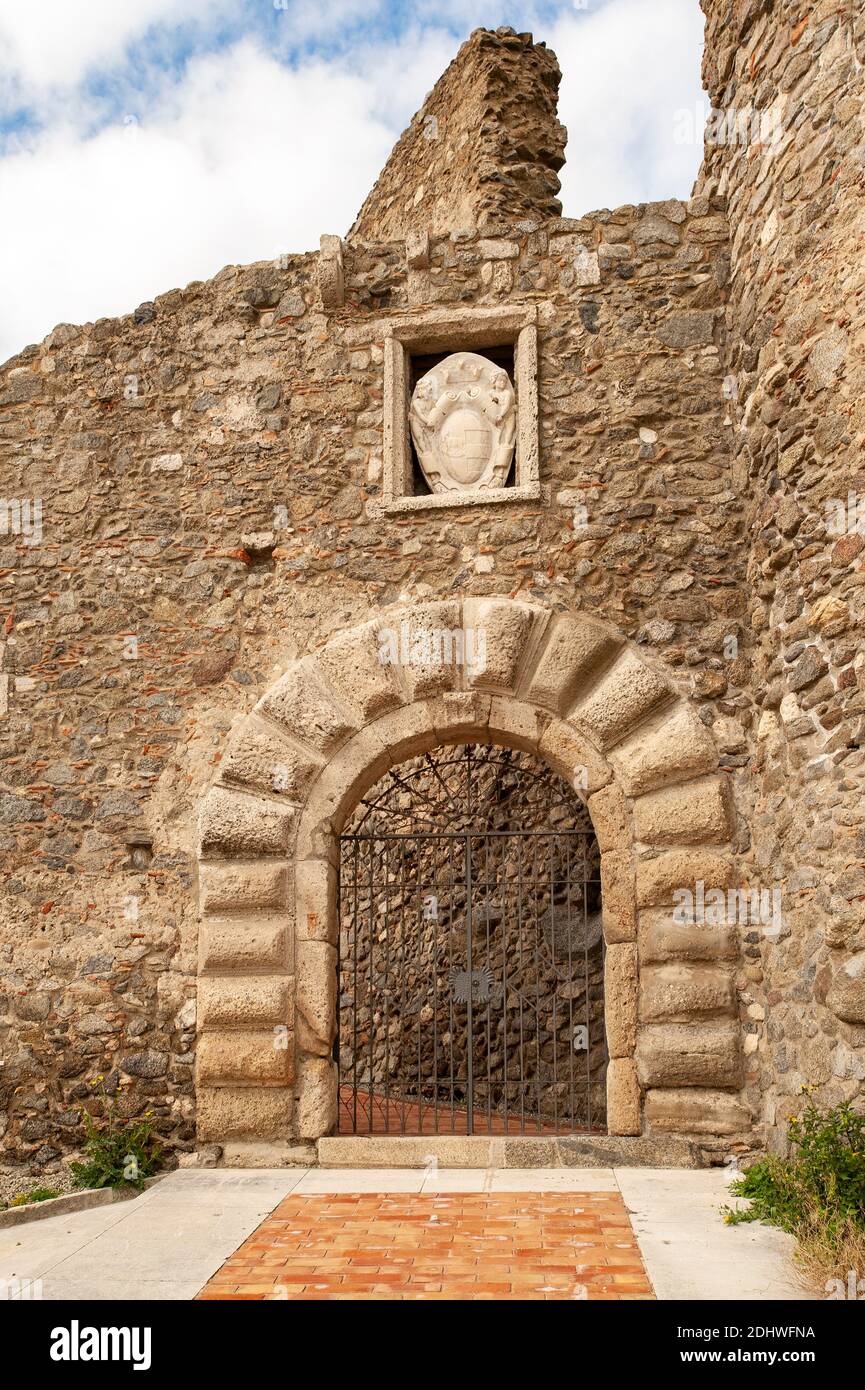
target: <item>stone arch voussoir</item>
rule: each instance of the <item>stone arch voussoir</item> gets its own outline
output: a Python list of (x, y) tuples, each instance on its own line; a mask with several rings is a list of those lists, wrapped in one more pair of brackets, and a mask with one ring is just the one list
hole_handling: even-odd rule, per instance
[(335, 1122), (337, 1087), (332, 1051), (336, 1023), (337, 837), (358, 800), (388, 768), (439, 745), (472, 740), (532, 750), (572, 784), (587, 802), (601, 850), (610, 1133), (732, 1133), (749, 1125), (736, 1094), (741, 1083), (741, 1050), (733, 981), (738, 944), (731, 929), (676, 923), (673, 895), (690, 886), (727, 887), (735, 882), (732, 799), (711, 735), (661, 665), (602, 622), (502, 596), (397, 605), (340, 634), (287, 669), (235, 731), (201, 809), (198, 1094), (199, 1136), (244, 1152), (263, 1144), (271, 1160), (329, 1132)]

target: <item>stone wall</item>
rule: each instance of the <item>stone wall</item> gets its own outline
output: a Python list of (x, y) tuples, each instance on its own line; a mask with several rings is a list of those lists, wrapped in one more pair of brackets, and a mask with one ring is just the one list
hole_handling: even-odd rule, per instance
[[(81, 1112), (94, 1074), (125, 1079), (124, 1108), (153, 1104), (165, 1133), (182, 1148), (193, 1144), (196, 961), (195, 808), (217, 768), (229, 732), (291, 659), (394, 599), (511, 592), (561, 610), (599, 615), (665, 661), (719, 739), (725, 767), (743, 763), (747, 658), (724, 645), (742, 621), (742, 504), (731, 487), (722, 391), (726, 225), (718, 203), (704, 196), (475, 235), (462, 230), (430, 239), (427, 264), (410, 263), (404, 242), (351, 242), (344, 247), (345, 304), (323, 309), (316, 254), (223, 271), (214, 280), (171, 292), (122, 319), (59, 328), (0, 371), (0, 450), (5, 495), (42, 499), (42, 543), (9, 534), (0, 552), (8, 713), (2, 721), (3, 1015), (5, 1150), (18, 1158), (46, 1158), (82, 1139)], [(391, 516), (381, 506), (383, 354), (385, 329), (392, 317), (430, 307), (517, 304), (538, 306), (541, 501)]]
[(530, 35), (503, 28), (495, 32), (476, 30), (468, 39), (402, 135), (352, 227), (350, 236), (376, 240), (461, 228), (475, 229), (528, 219), (543, 220), (561, 213), (557, 172), (564, 162), (565, 130), (555, 117), (560, 71), (554, 54), (542, 43), (534, 44)]
[(732, 260), (727, 316), (734, 475), (750, 540), (748, 571), (748, 639), (753, 648), (752, 830), (751, 881), (781, 891), (784, 924), (780, 934), (755, 929), (746, 947), (751, 994), (750, 1078), (773, 1144), (780, 1145), (803, 1083), (816, 1084), (827, 1103), (861, 1093), (865, 1072), (865, 656), (862, 649), (865, 569), (865, 320), (862, 277), (865, 200), (865, 128), (862, 117), (865, 16), (860, 5), (821, 0), (807, 7), (790, 0), (702, 0), (707, 19), (704, 83), (722, 118), (711, 135), (697, 194), (727, 200)]
[[(409, 758), (463, 743), (520, 749), (537, 756), (585, 796), (600, 854), (606, 1034), (610, 1058), (606, 1082), (608, 1131), (617, 1136), (669, 1131), (707, 1136), (703, 1150), (717, 1157), (728, 1151), (733, 1134), (747, 1146), (751, 1121), (736, 1095), (741, 1084), (741, 1035), (735, 987), (738, 938), (722, 919), (675, 913), (677, 894), (700, 883), (718, 893), (735, 883), (734, 819), (728, 776), (719, 773), (716, 743), (663, 663), (594, 618), (502, 595), (399, 604), (381, 609), (287, 668), (232, 734), (216, 780), (202, 802), (199, 869), (202, 918), (198, 1076), (199, 1136), (223, 1144), (227, 1163), (297, 1161), (292, 1135), (307, 1141), (328, 1133), (337, 1116), (335, 1072), (338, 836), (364, 796), (386, 770), (398, 768)], [(381, 660), (382, 638), (406, 625), (422, 636), (445, 630), (485, 631), (488, 661)], [(276, 1033), (290, 1044), (275, 1051)]]

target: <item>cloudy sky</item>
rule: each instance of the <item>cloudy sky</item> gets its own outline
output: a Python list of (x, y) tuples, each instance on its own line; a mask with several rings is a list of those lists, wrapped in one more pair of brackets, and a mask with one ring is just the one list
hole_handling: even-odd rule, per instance
[(705, 104), (698, 77), (703, 25), (698, 0), (343, 0), (38, 0), (2, 0), (0, 19), (0, 362), (50, 331), (57, 322), (81, 322), (122, 313), (166, 290), (214, 274), (223, 266), (314, 248), (322, 232), (346, 232), (395, 140), (468, 33), (479, 25), (530, 29), (556, 50), (564, 73), (559, 114), (569, 130), (568, 162), (562, 174), (564, 213), (575, 216), (605, 206), (689, 194), (701, 154), (697, 138)]

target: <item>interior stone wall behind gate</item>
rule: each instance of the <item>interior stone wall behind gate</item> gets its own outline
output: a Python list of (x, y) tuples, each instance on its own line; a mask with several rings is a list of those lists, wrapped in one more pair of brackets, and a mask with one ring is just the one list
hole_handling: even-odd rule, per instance
[[(702, 1), (708, 24), (703, 78), (713, 107), (748, 124), (749, 111), (775, 111), (759, 141), (709, 143), (698, 191), (728, 201), (732, 257), (728, 317), (736, 491), (747, 501), (746, 523), (752, 540), (748, 569), (748, 614), (756, 716), (748, 743), (754, 765), (750, 881), (781, 891), (784, 928), (778, 939), (756, 925), (747, 944), (754, 1049), (764, 1094), (762, 1111), (773, 1145), (782, 1146), (787, 1117), (801, 1106), (800, 1086), (815, 1083), (825, 1103), (861, 1095), (865, 1068), (865, 659), (861, 644), (865, 615), (865, 274), (865, 138), (863, 78), (865, 15), (861, 5), (822, 0), (804, 7), (793, 0)], [(829, 530), (833, 497), (846, 510), (846, 529)]]
[[(428, 265), (408, 262), (404, 242), (347, 244), (345, 304), (323, 309), (315, 254), (221, 272), (213, 281), (170, 292), (121, 319), (59, 329), (0, 369), (0, 456), (5, 495), (42, 498), (42, 544), (7, 535), (0, 550), (8, 712), (1, 722), (3, 1153), (42, 1163), (79, 1142), (93, 1075), (124, 1080), (123, 1110), (153, 1105), (164, 1134), (182, 1149), (193, 1146), (196, 987), (195, 810), (232, 729), (288, 661), (399, 596), (520, 594), (556, 609), (596, 614), (664, 659), (719, 741), (722, 764), (736, 770), (745, 760), (747, 649), (724, 646), (742, 627), (741, 503), (730, 487), (722, 377), (726, 227), (717, 199), (674, 202), (432, 238)], [(538, 305), (541, 502), (387, 517), (381, 509), (383, 334), (388, 319), (408, 311), (520, 302)], [(152, 838), (152, 858), (128, 847), (141, 832)]]

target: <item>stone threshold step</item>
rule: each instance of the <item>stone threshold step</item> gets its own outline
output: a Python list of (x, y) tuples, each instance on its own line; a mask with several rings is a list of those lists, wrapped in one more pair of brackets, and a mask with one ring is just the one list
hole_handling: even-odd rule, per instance
[(627, 1137), (596, 1135), (549, 1137), (424, 1136), (418, 1137), (372, 1135), (324, 1137), (317, 1142), (318, 1163), (321, 1168), (424, 1168), (434, 1162), (439, 1168), (549, 1168), (667, 1167), (698, 1168), (703, 1166), (699, 1145), (677, 1137)]

